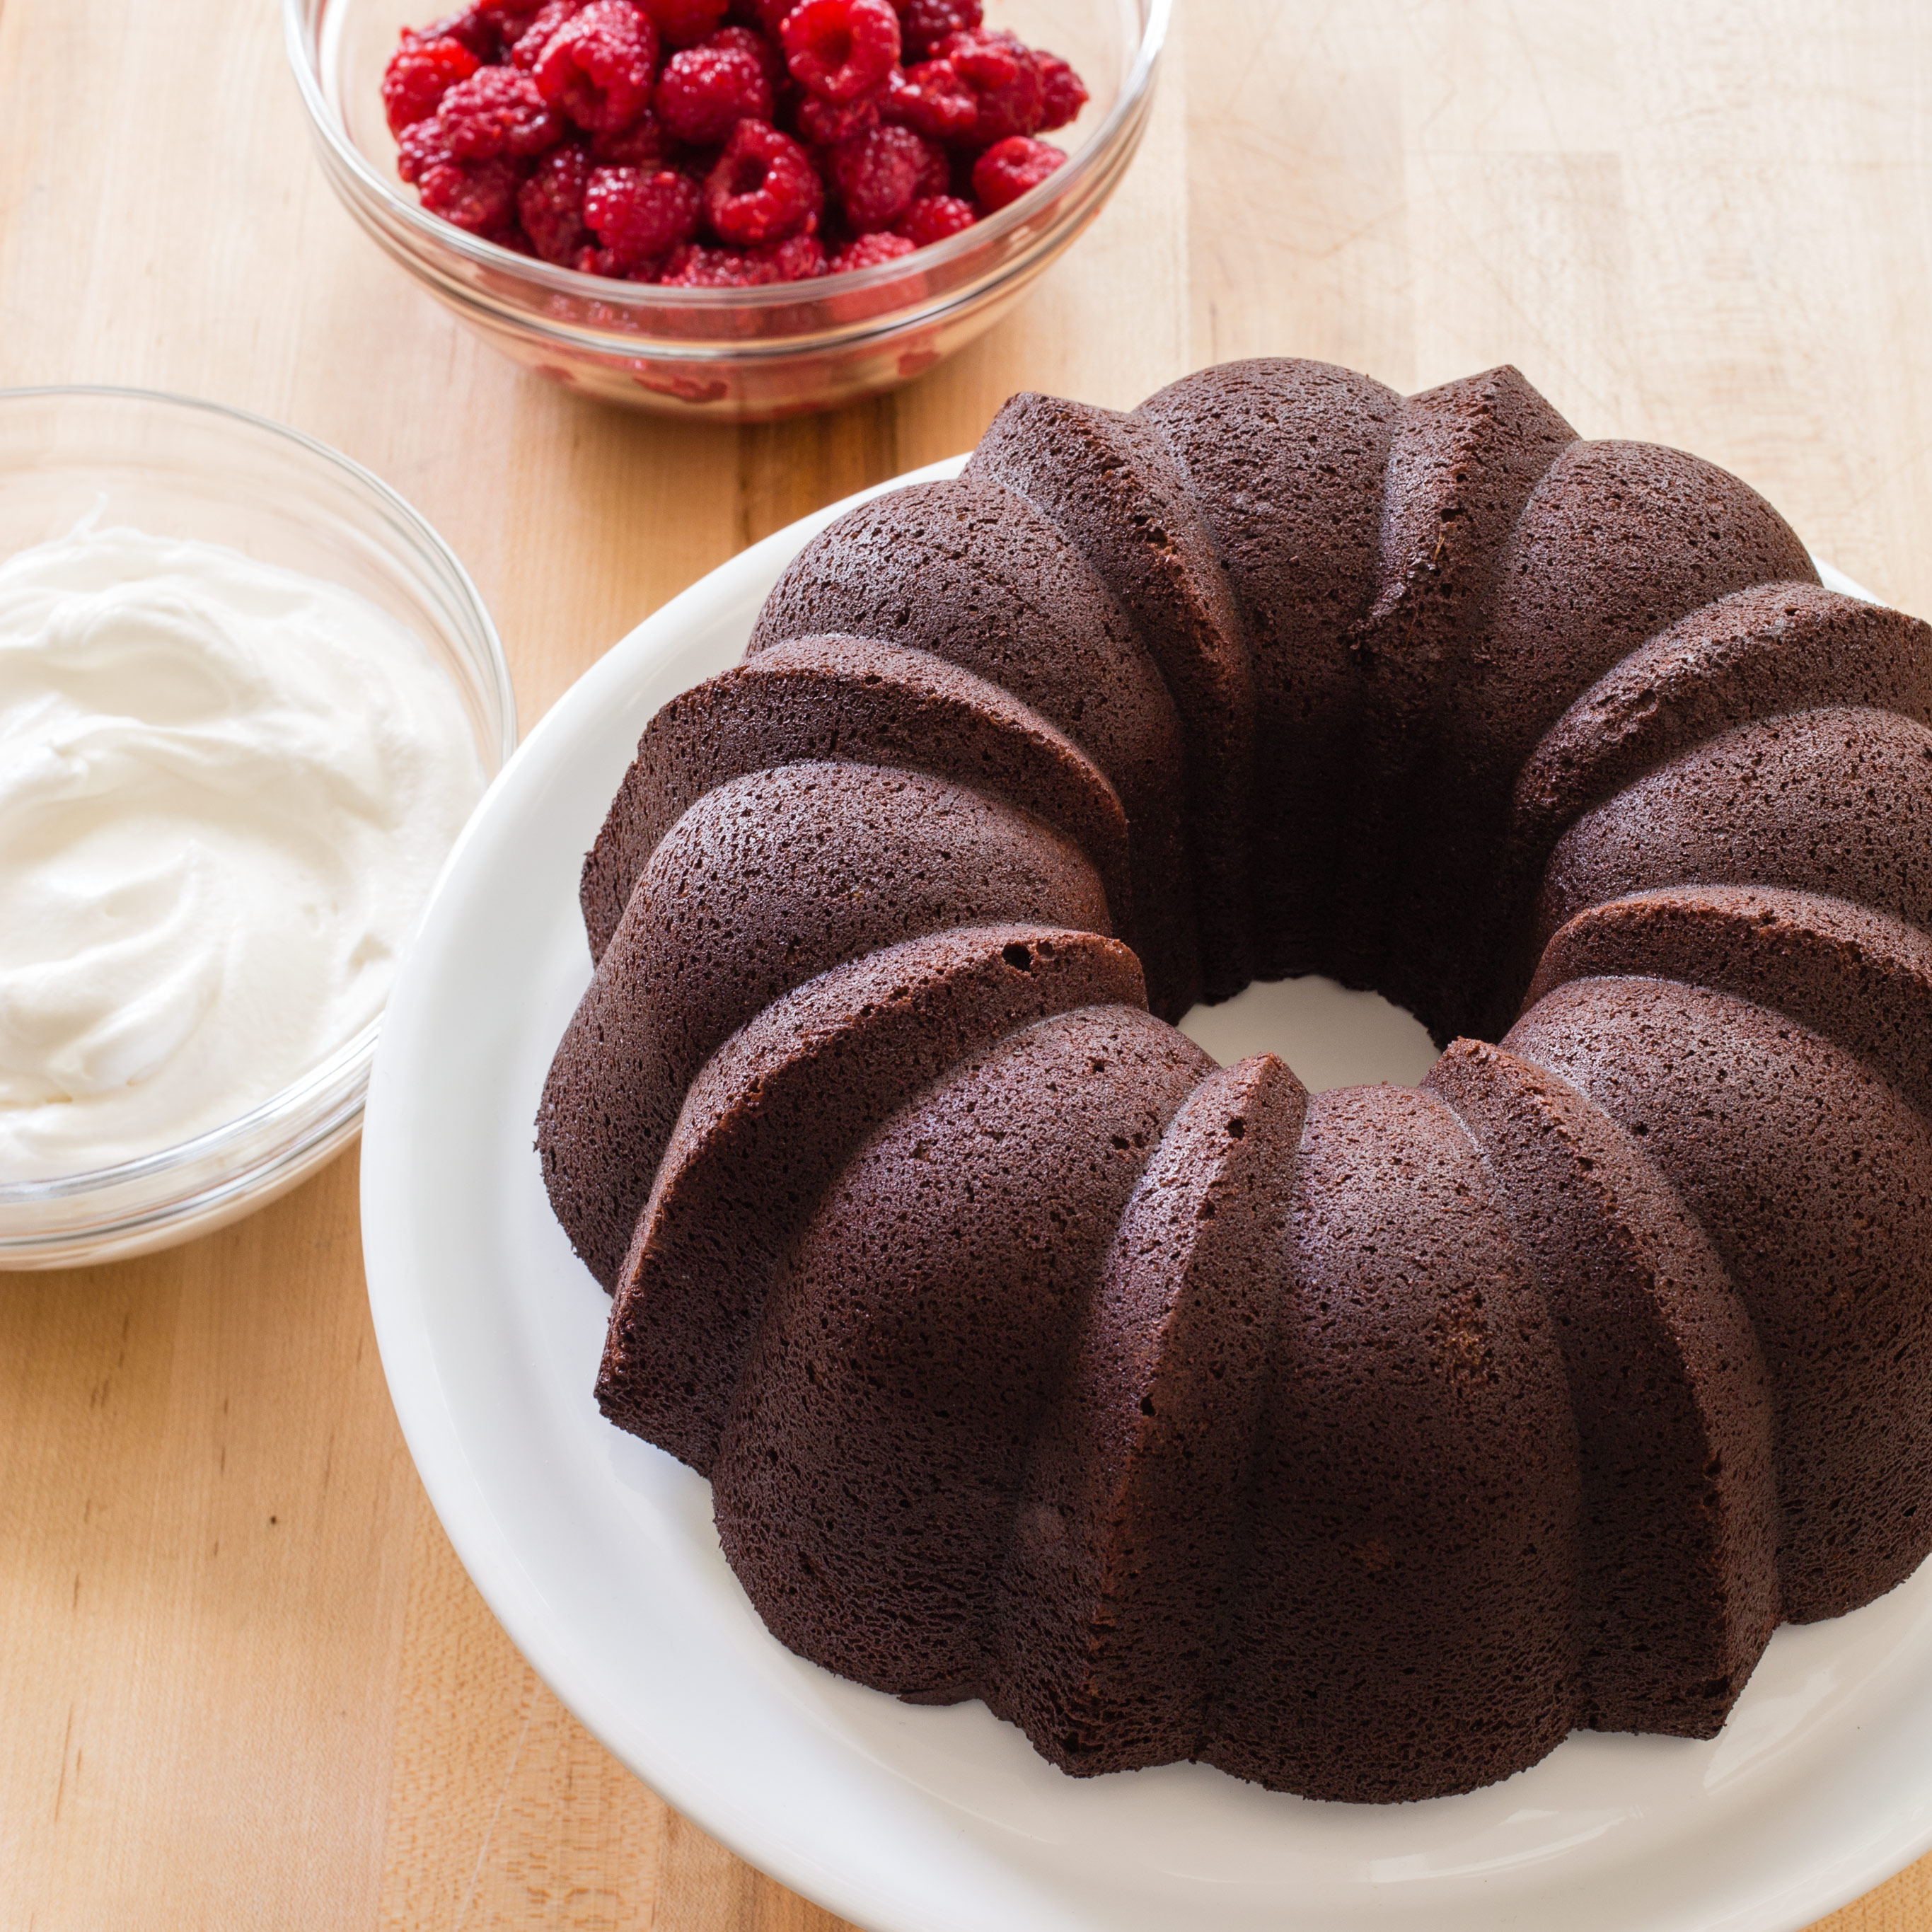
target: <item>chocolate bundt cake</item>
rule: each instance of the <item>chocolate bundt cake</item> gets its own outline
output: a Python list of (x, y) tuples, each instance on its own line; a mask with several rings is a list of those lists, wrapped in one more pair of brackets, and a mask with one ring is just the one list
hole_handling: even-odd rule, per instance
[[(563, 1228), (615, 1300), (596, 1394), (607, 1415), (710, 1477), (723, 1549), (772, 1632), (806, 1658), (915, 1702), (982, 1698), (1072, 1773), (1200, 1759), (1273, 1788), (1344, 1800), (1406, 1800), (1470, 1789), (1531, 1765), (1577, 1726), (1708, 1738), (1721, 1726), (1775, 1624), (1840, 1615), (1900, 1582), (1932, 1542), (1932, 631), (1824, 589), (1790, 529), (1742, 482), (1673, 450), (1582, 440), (1510, 368), (1406, 398), (1332, 366), (1262, 360), (1196, 374), (1125, 416), (1035, 394), (1008, 404), (958, 480), (902, 489), (854, 510), (806, 547), (768, 600), (745, 661), (652, 719), (583, 874), (595, 976), (554, 1060), (538, 1124), (544, 1178)], [(1256, 979), (1308, 974), (1380, 991), (1414, 1012), (1446, 1050), (1423, 1084), (1309, 1093), (1273, 1055), (1220, 1070), (1171, 1023)]]

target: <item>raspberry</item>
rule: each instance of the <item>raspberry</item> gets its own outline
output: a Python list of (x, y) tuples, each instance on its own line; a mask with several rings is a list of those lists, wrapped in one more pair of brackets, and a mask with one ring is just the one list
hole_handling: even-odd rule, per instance
[(916, 199), (892, 227), (893, 233), (920, 248), (946, 238), (974, 225), (979, 216), (974, 203), (950, 195), (939, 194)]
[(673, 252), (658, 279), (662, 285), (697, 286), (753, 286), (816, 278), (828, 272), (824, 248), (815, 235), (799, 234), (778, 244), (743, 250), (688, 246)]
[(706, 248), (689, 245), (674, 252), (658, 280), (666, 286), (721, 287), (758, 286), (777, 280), (771, 262), (741, 249)]
[(920, 136), (905, 127), (887, 124), (838, 145), (830, 151), (828, 172), (841, 197), (848, 225), (860, 233), (891, 226), (910, 206), (928, 173), (934, 152)]
[(827, 273), (827, 260), (824, 247), (817, 235), (801, 232), (768, 249), (753, 251), (769, 260), (777, 281), (814, 279)]
[(512, 40), (527, 26), (532, 16), (538, 11), (543, 0), (483, 0), (473, 10), (494, 26), (506, 41)]
[(727, 11), (727, 0), (641, 0), (662, 40), (674, 48), (686, 48), (698, 44), (715, 33)]
[(998, 143), (982, 154), (974, 165), (972, 177), (974, 190), (982, 206), (989, 212), (1004, 207), (1042, 182), (1066, 161), (1066, 154), (1051, 145), (1022, 136), (1012, 136)]
[(526, 70), (533, 69), (556, 32), (584, 10), (590, 0), (546, 0), (546, 3), (523, 21), (508, 40), (513, 64)]
[(517, 197), (519, 219), (537, 254), (544, 260), (561, 266), (572, 263), (586, 240), (584, 205), (591, 166), (582, 148), (567, 142), (553, 149), (540, 160), (535, 172), (520, 188)]
[(656, 112), (664, 128), (675, 137), (698, 145), (723, 142), (738, 122), (748, 118), (769, 123), (773, 112), (772, 92), (758, 62), (740, 49), (706, 45), (678, 52), (667, 63), (652, 98)]
[(434, 117), (405, 128), (399, 137), (398, 173), (405, 183), (419, 184), (424, 174), (434, 166), (457, 165), (436, 119)]
[(757, 62), (766, 82), (775, 91), (787, 80), (787, 72), (783, 58), (773, 40), (743, 26), (730, 26), (722, 28), (700, 44), (707, 48), (735, 50), (748, 55)]
[(444, 93), (435, 118), (450, 154), (460, 163), (481, 161), (504, 155), (530, 157), (542, 152), (560, 139), (563, 130), (530, 76), (510, 67), (484, 68)]
[(868, 98), (840, 106), (808, 92), (798, 102), (796, 112), (796, 129), (802, 138), (814, 146), (830, 147), (867, 132), (879, 125), (880, 110), (877, 102)]
[(729, 16), (746, 26), (760, 30), (770, 41), (777, 42), (783, 21), (800, 0), (731, 0)]
[(919, 60), (952, 33), (978, 28), (983, 17), (980, 0), (894, 0), (901, 16), (903, 37), (909, 58)]
[(901, 40), (898, 17), (889, 0), (802, 0), (784, 19), (780, 35), (790, 72), (806, 88), (836, 103), (850, 102), (883, 86), (899, 58)]
[[(419, 31), (414, 38), (424, 41), (446, 38), (457, 40), (482, 64), (491, 64), (501, 58), (503, 45), (503, 31), (490, 8), (477, 6), (448, 16)], [(409, 37), (409, 30), (405, 29), (405, 40)]]
[(642, 114), (649, 100), (658, 53), (656, 28), (628, 0), (595, 0), (550, 38), (532, 72), (544, 100), (590, 132), (614, 132), (629, 125)]
[(725, 242), (749, 245), (780, 241), (814, 223), (823, 203), (823, 186), (804, 150), (793, 139), (760, 121), (743, 120), (734, 129), (723, 155), (704, 184), (705, 208), (714, 230)]
[(1036, 50), (1033, 58), (1041, 79), (1042, 91), (1042, 116), (1036, 132), (1051, 131), (1070, 124), (1089, 100), (1088, 91), (1070, 64), (1058, 56)]
[(933, 140), (956, 140), (971, 134), (979, 114), (979, 95), (948, 61), (934, 60), (903, 70), (896, 69), (890, 77), (879, 110), (884, 118), (904, 124)]
[(584, 204), (585, 218), (614, 260), (626, 270), (650, 259), (664, 256), (694, 236), (701, 213), (702, 198), (698, 184), (685, 176), (664, 170), (649, 176), (636, 169), (599, 167), (590, 172)]
[(447, 89), (478, 71), (478, 59), (466, 46), (453, 37), (420, 38), (405, 28), (401, 44), (386, 68), (380, 88), (391, 131), (399, 136), (405, 128), (434, 114)]
[(425, 168), (418, 184), (424, 208), (470, 232), (495, 238), (508, 229), (514, 212), (519, 172), (516, 161), (508, 155), (500, 155), (473, 163), (440, 162)]
[(1012, 34), (1003, 32), (976, 32), (952, 34), (940, 44), (940, 53), (973, 88), (977, 97), (977, 116), (969, 137), (976, 144), (990, 145), (1015, 135), (1029, 135), (1038, 130), (1044, 116), (1044, 87), (1040, 72), (1030, 52)]
[(664, 134), (654, 116), (648, 110), (627, 128), (592, 137), (590, 154), (598, 164), (637, 167), (647, 173), (656, 172), (666, 164)]
[(830, 272), (836, 274), (877, 266), (914, 252), (914, 243), (888, 231), (878, 231), (858, 237), (832, 256), (829, 265)]

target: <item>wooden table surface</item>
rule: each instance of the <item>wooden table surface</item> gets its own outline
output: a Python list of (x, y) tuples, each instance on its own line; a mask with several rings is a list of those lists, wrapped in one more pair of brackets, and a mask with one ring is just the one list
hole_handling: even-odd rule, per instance
[[(1198, 364), (1263, 352), (1331, 358), (1409, 391), (1505, 360), (1518, 364), (1584, 433), (1678, 442), (1737, 470), (1769, 495), (1816, 548), (1894, 603), (1932, 613), (1931, 9), (1905, 0), (1184, 0), (1148, 145), (1106, 217), (1010, 319), (974, 349), (892, 398), (814, 421), (742, 431), (658, 424), (580, 403), (498, 361), (351, 226), (310, 158), (272, 0), (0, 0), (0, 383), (113, 380), (220, 398), (308, 430), (372, 466), (435, 523), (474, 572), (507, 640), (526, 728), (602, 650), (666, 598), (752, 539), (852, 489), (968, 446), (1010, 391), (1030, 386), (1122, 406)], [(268, 1211), (190, 1247), (115, 1268), (0, 1280), (0, 1927), (572, 1929), (823, 1932), (838, 1922), (740, 1864), (617, 1768), (534, 1678), (469, 1586), (424, 1499), (391, 1412), (363, 1295), (353, 1154)], [(1932, 1860), (1826, 1922), (1837, 1932), (1932, 1928)]]

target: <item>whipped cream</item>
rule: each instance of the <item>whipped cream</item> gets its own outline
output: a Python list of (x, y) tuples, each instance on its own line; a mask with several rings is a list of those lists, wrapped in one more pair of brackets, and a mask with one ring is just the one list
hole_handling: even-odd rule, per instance
[(457, 688), (411, 632), (356, 594), (215, 545), (88, 526), (0, 562), (0, 1182), (50, 1178), (104, 1167), (171, 1146), (248, 1112), (351, 1040), (377, 1015), (439, 868), (483, 786), (484, 774)]

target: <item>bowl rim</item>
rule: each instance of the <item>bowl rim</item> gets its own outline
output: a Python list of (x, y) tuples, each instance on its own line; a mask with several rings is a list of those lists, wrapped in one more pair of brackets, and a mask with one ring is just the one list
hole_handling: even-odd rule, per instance
[[(449, 577), (486, 650), (476, 666), (498, 708), (496, 759), (499, 772), (518, 748), (516, 696), (496, 625), (469, 572), (451, 546), (406, 498), (367, 467), (306, 432), (233, 405), (126, 384), (56, 384), (0, 387), (0, 413), (15, 404), (74, 398), (190, 410), (292, 446), (368, 494)], [(44, 1205), (140, 1184), (195, 1166), (316, 1101), (372, 1063), (382, 1017), (380, 1012), (346, 1042), (255, 1106), (197, 1135), (127, 1161), (38, 1180), (0, 1182), (0, 1210)], [(326, 1121), (308, 1120), (289, 1143), (262, 1150), (243, 1173), (199, 1187), (177, 1202), (152, 1202), (86, 1230), (78, 1228), (19, 1236), (0, 1232), (0, 1257), (82, 1239), (100, 1239), (195, 1209), (208, 1196), (271, 1177), (322, 1135), (340, 1132), (362, 1109), (359, 1097), (345, 1115), (332, 1109)]]
[[(364, 192), (400, 220), (406, 233), (426, 248), (452, 252), (477, 269), (514, 275), (536, 290), (622, 310), (659, 308), (695, 315), (716, 312), (757, 314), (815, 302), (822, 289), (845, 296), (886, 287), (906, 275), (916, 258), (920, 272), (964, 265), (1035, 220), (1107, 166), (1122, 136), (1138, 124), (1171, 25), (1173, 0), (1141, 0), (1144, 20), (1133, 59), (1118, 96), (1090, 139), (1046, 181), (966, 230), (884, 263), (810, 280), (745, 288), (681, 287), (613, 280), (548, 263), (488, 242), (424, 211), (416, 200), (406, 198), (367, 160), (322, 93), (310, 16), (320, 27), (327, 8), (342, 0), (283, 0), (285, 49), (313, 132)], [(866, 319), (895, 328), (926, 304), (912, 302)], [(742, 355), (754, 344), (690, 344)], [(1050, 237), (1051, 227), (1020, 252), (1022, 262)]]

